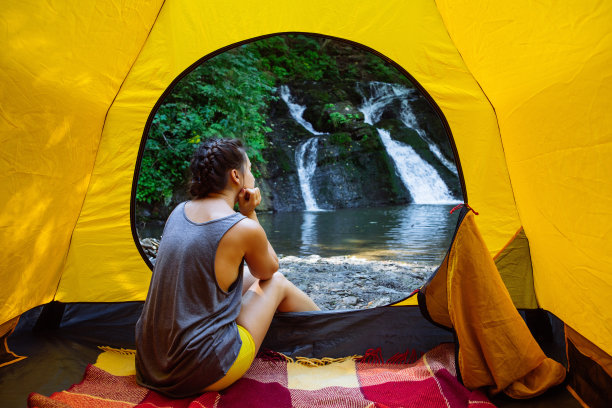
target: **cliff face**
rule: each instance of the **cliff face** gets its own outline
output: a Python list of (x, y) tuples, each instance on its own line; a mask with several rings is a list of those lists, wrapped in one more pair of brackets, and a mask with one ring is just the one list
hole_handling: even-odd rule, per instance
[[(368, 96), (362, 89), (367, 89), (367, 84), (354, 83), (346, 90), (338, 90), (338, 85), (333, 86), (324, 82), (290, 83), (292, 102), (306, 107), (303, 116), (322, 135), (314, 135), (297, 122), (291, 115), (287, 104), (280, 98), (270, 106), (269, 125), (273, 130), (268, 136), (268, 145), (264, 152), (265, 164), (258, 163), (256, 167), (261, 174), (258, 183), (264, 198), (261, 209), (271, 211), (300, 211), (305, 209), (297, 169), (296, 152), (299, 146), (311, 138), (317, 137), (316, 169), (311, 179), (311, 187), (319, 208), (326, 209), (394, 205), (412, 202), (410, 194), (398, 176), (394, 163), (389, 157), (381, 141), (376, 127), (390, 130), (392, 137), (403, 143), (411, 145), (418, 154), (435, 168), (455, 196), (460, 197), (459, 179), (436, 158), (416, 131), (405, 126), (399, 119), (401, 112), (400, 101), (388, 103), (375, 127), (364, 122), (364, 114), (358, 110)], [(441, 152), (450, 162), (454, 160), (448, 140), (439, 119), (423, 97), (415, 97), (411, 106), (419, 126), (435, 141), (441, 140), (445, 143), (438, 143)]]

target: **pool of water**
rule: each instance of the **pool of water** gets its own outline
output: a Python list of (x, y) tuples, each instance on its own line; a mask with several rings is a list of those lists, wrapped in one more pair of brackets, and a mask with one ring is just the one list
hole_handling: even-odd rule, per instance
[[(322, 257), (349, 255), (375, 260), (391, 260), (408, 262), (436, 268), (440, 264), (449, 247), (457, 221), (458, 213), (448, 214), (453, 205), (434, 205), (413, 204), (404, 206), (373, 208), (347, 209), (330, 211), (310, 212), (259, 213), (258, 218), (277, 254), (285, 256), (303, 256), (318, 255)], [(164, 226), (160, 224), (138, 229), (140, 237), (160, 237)]]
[(277, 253), (286, 256), (300, 256), (319, 255), (323, 257), (343, 255), (351, 255), (376, 260), (392, 260), (421, 263), (425, 265), (436, 267), (440, 264), (449, 247), (457, 221), (458, 213), (448, 214), (453, 205), (423, 205), (414, 204), (406, 206), (375, 208), (347, 209), (321, 212), (267, 213), (258, 214), (259, 219)]

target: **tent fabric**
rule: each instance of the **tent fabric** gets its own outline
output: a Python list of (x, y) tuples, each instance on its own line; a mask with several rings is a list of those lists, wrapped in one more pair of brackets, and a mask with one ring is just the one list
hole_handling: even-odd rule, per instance
[(532, 2), (524, 1), (505, 2), (437, 0), (438, 8), (450, 35), (465, 63), (480, 85), (495, 109), (505, 156), (520, 219), (530, 244), (535, 290), (540, 307), (549, 310), (605, 351), (612, 355), (612, 308), (609, 303), (612, 286), (612, 213), (612, 162), (608, 159), (612, 154), (612, 117), (609, 113), (612, 102), (612, 38), (610, 34), (612, 3), (600, 0), (572, 1), (561, 4), (553, 1)]
[(516, 308), (523, 308), (536, 309), (538, 306), (533, 283), (533, 271), (530, 252), (529, 243), (523, 228), (521, 228), (507, 245), (497, 254), (494, 257), (495, 264), (510, 295)]
[(567, 346), (567, 355), (570, 371), (568, 378), (568, 387), (579, 394), (579, 398), (590, 407), (597, 408), (602, 407), (608, 407), (610, 404), (612, 385), (612, 358), (585, 338), (568, 326), (566, 326)]
[(3, 49), (0, 58), (0, 68), (3, 74), (0, 89), (0, 240), (3, 251), (0, 261), (3, 282), (0, 286), (0, 322), (5, 322), (38, 305), (49, 302), (54, 298), (63, 270), (73, 231), (81, 210), (91, 178), (107, 113), (138, 54), (155, 19), (161, 2), (97, 2), (63, 1), (57, 4), (34, 1), (4, 1), (0, 18)]
[(369, 349), (380, 349), (382, 358), (386, 360), (397, 354), (415, 351), (419, 356), (442, 342), (453, 342), (454, 338), (450, 331), (435, 326), (423, 317), (417, 306), (390, 306), (363, 310), (287, 313), (276, 315), (263, 342), (262, 348), (276, 351), (292, 357), (322, 358), (326, 357), (337, 358), (363, 353)]
[[(562, 365), (546, 356), (531, 334), (527, 326), (515, 308), (476, 224), (473, 213), (469, 212), (462, 220), (444, 265), (446, 269), (438, 272), (430, 284), (439, 291), (443, 285), (447, 291), (441, 295), (427, 285), (422, 289), (424, 304), (429, 315), (436, 323), (452, 327), (456, 332), (459, 345), (458, 364), (464, 384), (471, 389), (490, 387), (493, 393), (503, 392), (514, 398), (527, 398), (541, 394), (549, 388), (560, 384), (565, 378), (566, 370)], [(438, 299), (447, 298), (446, 304), (441, 304)]]
[(27, 357), (24, 356), (20, 356), (11, 351), (8, 345), (8, 338), (18, 324), (19, 316), (5, 323), (0, 325), (0, 368), (17, 362)]
[[(160, 98), (177, 78), (197, 62), (223, 48), (276, 33), (303, 32), (339, 38), (376, 51), (413, 75), (444, 118), (455, 143), (469, 203), (481, 213), (476, 221), (490, 255), (498, 254), (521, 227), (528, 241), (530, 261), (500, 264), (501, 273), (519, 276), (531, 263), (536, 304), (559, 317), (608, 356), (612, 354), (612, 309), (608, 303), (612, 287), (612, 195), (612, 115), (612, 37), (609, 32), (612, 3), (601, 0), (557, 2), (439, 0), (374, 2), (328, 1), (290, 2), (271, 0), (264, 6), (250, 1), (146, 0), (111, 0), (100, 3), (65, 1), (58, 4), (11, 0), (2, 5), (0, 37), (4, 46), (0, 62), (4, 75), (0, 87), (0, 245), (5, 253), (1, 258), (0, 325), (36, 306), (55, 300), (67, 302), (114, 302), (144, 300), (151, 273), (133, 238), (131, 220), (135, 167), (146, 127)], [(515, 250), (527, 255), (526, 247), (517, 243)]]
[[(151, 272), (136, 248), (129, 220), (134, 168), (146, 123), (153, 108), (168, 86), (189, 67), (203, 57), (232, 44), (274, 33), (292, 31), (317, 33), (350, 40), (376, 50), (402, 66), (430, 93), (448, 121), (461, 156), (477, 154), (480, 160), (461, 160), (470, 200), (492, 225), (483, 227), (494, 251), (500, 249), (520, 226), (514, 204), (493, 109), (464, 64), (449, 37), (433, 2), (397, 2), (384, 8), (376, 3), (360, 3), (359, 7), (348, 1), (330, 3), (321, 1), (298, 4), (276, 1), (263, 8), (253, 2), (232, 2), (166, 1), (146, 42), (108, 113), (87, 195), (73, 234), (63, 273), (55, 299), (66, 302), (144, 300)], [(355, 24), (339, 24), (336, 16), (340, 10), (354, 10)], [(490, 174), (493, 178), (483, 178), (483, 174)]]
[(609, 377), (612, 377), (612, 358), (579, 333), (567, 325), (565, 327), (567, 339), (584, 355), (592, 360), (602, 367)]

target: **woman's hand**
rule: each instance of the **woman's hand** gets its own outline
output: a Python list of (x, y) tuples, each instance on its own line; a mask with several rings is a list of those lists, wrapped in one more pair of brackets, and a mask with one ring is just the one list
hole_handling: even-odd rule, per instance
[(256, 188), (243, 188), (240, 192), (238, 197), (239, 212), (248, 217), (254, 212), (256, 207), (261, 203), (261, 194), (259, 188), (255, 187)]

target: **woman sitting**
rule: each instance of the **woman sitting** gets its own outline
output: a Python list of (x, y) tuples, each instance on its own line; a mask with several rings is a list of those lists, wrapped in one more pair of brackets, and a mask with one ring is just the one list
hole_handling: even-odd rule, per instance
[[(240, 378), (248, 369), (261, 345), (275, 313), (320, 310), (313, 301), (278, 272), (278, 258), (258, 220), (255, 210), (261, 201), (260, 190), (255, 187), (249, 159), (241, 142), (237, 140), (208, 140), (198, 147), (191, 161), (192, 178), (190, 192), (194, 198), (177, 206), (166, 222), (144, 308), (136, 326), (136, 360), (137, 380), (142, 385), (172, 397), (181, 398), (224, 389)], [(247, 262), (250, 272), (243, 270), (243, 260)], [(237, 202), (240, 212), (233, 211)]]

